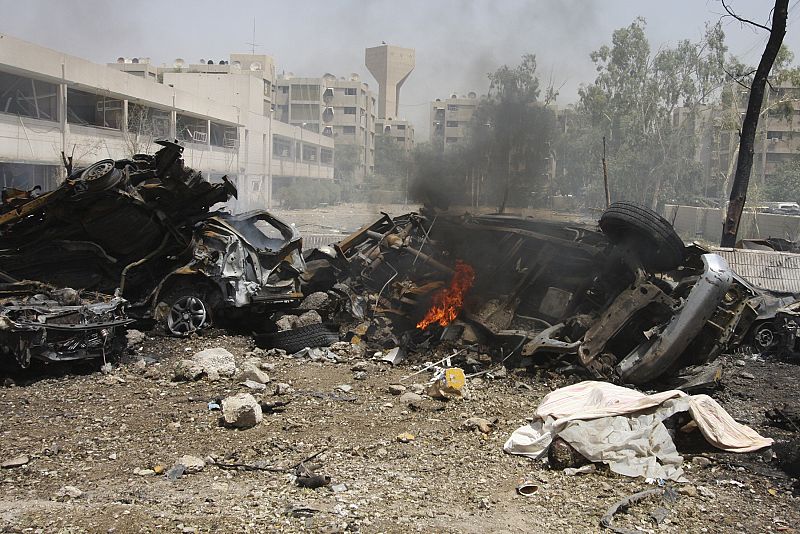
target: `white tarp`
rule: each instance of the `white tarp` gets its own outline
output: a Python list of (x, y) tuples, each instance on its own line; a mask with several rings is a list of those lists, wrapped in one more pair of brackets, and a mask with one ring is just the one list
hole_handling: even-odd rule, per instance
[(749, 427), (739, 424), (715, 401), (707, 395), (688, 395), (682, 391), (672, 390), (650, 395), (604, 382), (587, 381), (553, 391), (542, 400), (531, 423), (516, 430), (504, 445), (505, 452), (536, 458), (543, 456), (556, 436), (561, 437), (590, 461), (607, 463), (612, 471), (629, 476), (682, 480), (682, 457), (678, 454), (671, 437), (662, 421), (678, 412), (688, 411), (707, 441), (717, 448), (731, 452), (749, 452), (772, 445), (773, 439), (763, 437)]

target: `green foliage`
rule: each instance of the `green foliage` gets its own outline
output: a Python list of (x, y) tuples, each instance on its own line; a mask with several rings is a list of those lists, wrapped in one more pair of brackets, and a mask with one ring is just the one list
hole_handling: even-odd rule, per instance
[(782, 164), (772, 176), (768, 180), (763, 189), (763, 200), (768, 201), (800, 201), (800, 157), (795, 157), (790, 161)]
[[(558, 172), (557, 187), (565, 192), (580, 194), (591, 204), (597, 203), (597, 184), (602, 184), (602, 138), (606, 137), (611, 199), (626, 199), (653, 206), (667, 199), (687, 198), (700, 193), (701, 170), (696, 158), (698, 133), (706, 126), (709, 106), (719, 98), (725, 77), (723, 61), (725, 56), (724, 34), (719, 24), (707, 26), (703, 39), (698, 42), (680, 41), (675, 47), (662, 47), (654, 53), (646, 36), (644, 19), (638, 17), (633, 23), (613, 32), (611, 43), (590, 54), (598, 73), (594, 83), (579, 89), (580, 102), (565, 114), (566, 131), (556, 143), (562, 171)], [(683, 114), (677, 121), (674, 112), (683, 107)]]
[(337, 145), (335, 150), (334, 173), (335, 180), (339, 185), (342, 197), (347, 200), (352, 200), (355, 195), (355, 186), (357, 179), (357, 174), (361, 165), (361, 154), (357, 145)]

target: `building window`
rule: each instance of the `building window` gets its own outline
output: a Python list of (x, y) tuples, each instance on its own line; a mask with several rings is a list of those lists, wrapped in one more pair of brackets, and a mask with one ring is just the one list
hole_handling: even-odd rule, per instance
[(406, 125), (402, 124), (399, 124), (396, 126), (398, 130), (404, 130), (406, 129)]
[(0, 72), (0, 112), (39, 119), (54, 121), (58, 121), (57, 104), (57, 86), (50, 83)]
[(315, 162), (317, 159), (316, 146), (303, 145), (302, 156), (303, 161), (311, 162)]
[(353, 96), (357, 95), (357, 89), (355, 88), (345, 88), (344, 90), (344, 94), (346, 95)]
[(447, 110), (450, 111), (457, 111), (459, 110), (459, 106), (454, 104), (448, 104), (447, 106)]
[(170, 113), (165, 111), (142, 105), (132, 103), (128, 103), (128, 112), (127, 127), (129, 132), (140, 135), (151, 136), (155, 138), (165, 138), (170, 136)]
[(333, 152), (331, 149), (321, 148), (320, 155), (320, 162), (324, 164), (331, 164), (333, 161)]
[(238, 147), (238, 128), (234, 126), (230, 126), (217, 123), (211, 121), (210, 144), (213, 146), (223, 147), (233, 149)]
[(342, 133), (345, 134), (350, 135), (354, 135), (355, 133), (355, 126), (343, 126), (342, 129)]
[(176, 134), (179, 140), (187, 142), (193, 142), (203, 144), (208, 143), (208, 120), (202, 119), (180, 114), (176, 114)]
[(458, 121), (447, 121), (446, 124), (447, 127), (458, 127), (459, 125)]
[(779, 131), (768, 131), (767, 134), (767, 139), (775, 141), (784, 139), (783, 138), (783, 132)]
[(446, 140), (447, 143), (454, 143), (458, 142), (458, 138), (456, 137), (447, 137)]
[(301, 84), (291, 85), (291, 100), (312, 101), (321, 101), (320, 85)]
[(48, 191), (54, 189), (58, 186), (60, 167), (58, 166), (0, 162), (0, 186), (4, 189), (16, 189), (24, 191), (29, 191), (38, 186), (42, 187), (42, 191)]
[(354, 107), (344, 107), (344, 114), (351, 115), (355, 115), (356, 113), (356, 108)]
[(322, 135), (329, 137), (332, 137), (333, 135), (333, 130), (332, 126), (326, 126), (323, 128)]
[(74, 124), (100, 127), (120, 130), (122, 126), (123, 110), (123, 101), (69, 88), (67, 94), (67, 122)]
[(319, 120), (320, 114), (320, 104), (291, 104), (291, 121), (304, 121)]
[(288, 139), (275, 136), (273, 138), (273, 156), (278, 158), (285, 159), (289, 159), (292, 157), (291, 150), (292, 142)]
[(289, 90), (289, 86), (280, 86), (280, 92), (283, 94), (288, 94)]

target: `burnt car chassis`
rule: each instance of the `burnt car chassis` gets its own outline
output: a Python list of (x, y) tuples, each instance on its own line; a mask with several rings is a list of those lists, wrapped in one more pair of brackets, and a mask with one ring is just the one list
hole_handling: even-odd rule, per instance
[[(686, 248), (667, 221), (648, 209), (628, 203), (615, 203), (603, 214), (598, 228), (501, 215), (410, 214), (393, 219), (386, 215), (335, 245), (332, 263), (353, 286), (362, 284), (374, 292), (375, 310), (414, 325), (428, 307), (430, 294), (451, 276), (456, 258), (472, 266), (477, 276), (458, 320), (470, 333), (464, 338), (500, 348), (498, 356), (506, 363), (524, 366), (543, 361), (571, 359), (594, 377), (642, 385), (676, 373), (679, 368), (703, 364), (742, 339), (756, 315), (751, 299), (758, 295), (732, 272), (724, 260), (694, 244)], [(309, 265), (324, 260), (323, 253), (309, 256)]]
[(139, 154), (124, 160), (103, 160), (83, 169), (68, 169), (68, 177), (59, 188), (38, 196), (17, 194), (0, 209), (0, 270), (11, 280), (39, 280), (60, 287), (72, 287), (119, 295), (129, 301), (129, 314), (135, 318), (160, 320), (171, 334), (186, 335), (210, 324), (224, 314), (245, 313), (257, 317), (271, 309), (294, 305), (302, 299), (299, 276), (303, 272), (302, 241), (295, 229), (264, 210), (238, 215), (210, 209), (236, 195), (236, 189), (224, 176), (221, 183), (210, 183), (198, 172), (184, 166), (180, 144), (158, 140), (162, 148), (153, 155)]

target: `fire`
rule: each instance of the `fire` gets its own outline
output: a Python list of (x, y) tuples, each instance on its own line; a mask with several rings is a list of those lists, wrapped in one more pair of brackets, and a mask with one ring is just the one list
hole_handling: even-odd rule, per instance
[(422, 331), (432, 324), (437, 322), (442, 326), (446, 326), (456, 318), (462, 309), (466, 292), (472, 287), (475, 276), (474, 269), (469, 265), (457, 259), (453, 277), (448, 287), (440, 290), (434, 295), (432, 305), (423, 319), (415, 326)]

